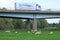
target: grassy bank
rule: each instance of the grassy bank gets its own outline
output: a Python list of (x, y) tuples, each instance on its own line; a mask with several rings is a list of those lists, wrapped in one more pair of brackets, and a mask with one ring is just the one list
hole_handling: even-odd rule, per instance
[(60, 40), (60, 31), (53, 31), (53, 34), (51, 35), (48, 33), (51, 31), (42, 31), (42, 34), (38, 35), (36, 35), (33, 33), (32, 32), (28, 34), (25, 30), (24, 32), (22, 31), (18, 31), (18, 33), (12, 32), (6, 33), (8, 32), (0, 31), (0, 40)]

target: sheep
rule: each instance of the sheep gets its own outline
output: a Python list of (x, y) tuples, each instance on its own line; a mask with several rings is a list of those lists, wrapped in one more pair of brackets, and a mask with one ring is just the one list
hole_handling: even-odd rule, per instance
[(39, 35), (43, 33), (41, 32), (36, 32), (35, 35)]
[(31, 30), (32, 33), (36, 33), (38, 31), (36, 30)]
[(17, 31), (14, 33), (19, 33)]
[(4, 31), (7, 32), (9, 33), (11, 31), (6, 30), (8, 31)]
[(30, 31), (27, 31), (27, 33), (30, 33)]
[(50, 32), (50, 34), (53, 34), (53, 32)]

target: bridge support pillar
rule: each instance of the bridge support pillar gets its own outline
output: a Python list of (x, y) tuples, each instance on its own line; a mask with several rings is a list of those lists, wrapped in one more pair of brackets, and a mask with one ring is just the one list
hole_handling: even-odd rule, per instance
[(36, 32), (37, 30), (37, 19), (33, 19), (33, 31)]
[(26, 23), (27, 27), (27, 31), (30, 31), (30, 21), (31, 20), (27, 19), (27, 25)]

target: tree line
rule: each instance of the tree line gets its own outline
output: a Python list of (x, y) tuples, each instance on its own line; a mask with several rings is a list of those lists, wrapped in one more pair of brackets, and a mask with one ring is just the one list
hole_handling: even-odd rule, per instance
[[(23, 19), (18, 19), (6, 18), (0, 18), (0, 30), (13, 30), (13, 29), (26, 30), (27, 29), (26, 24), (27, 26), (26, 22), (28, 21), (23, 21)], [(43, 19), (39, 19), (37, 22), (37, 28), (40, 29), (46, 29), (44, 30), (49, 29), (47, 30), (52, 29), (60, 29), (60, 21), (57, 25), (56, 23), (50, 24), (46, 21), (48, 20)], [(32, 29), (32, 21), (30, 21), (30, 29)]]

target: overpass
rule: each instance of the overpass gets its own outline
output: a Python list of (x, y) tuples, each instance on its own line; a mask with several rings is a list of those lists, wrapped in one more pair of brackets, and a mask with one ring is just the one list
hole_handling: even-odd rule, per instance
[(14, 17), (19, 18), (24, 18), (27, 19), (25, 18), (30, 19), (37, 18), (35, 19), (44, 18), (54, 18), (58, 17), (56, 18), (60, 17), (60, 11), (40, 11), (28, 10), (0, 10), (0, 17), (11, 17), (16, 18)]
[(60, 11), (42, 11), (30, 10), (0, 10), (0, 17), (1, 17), (5, 18), (3, 17), (10, 18), (18, 18), (23, 19), (27, 19), (27, 25), (28, 31), (30, 26), (29, 27), (30, 22), (29, 24), (30, 21), (28, 20), (33, 19), (33, 30), (37, 30), (37, 19), (46, 18), (44, 19), (49, 18), (60, 18)]

